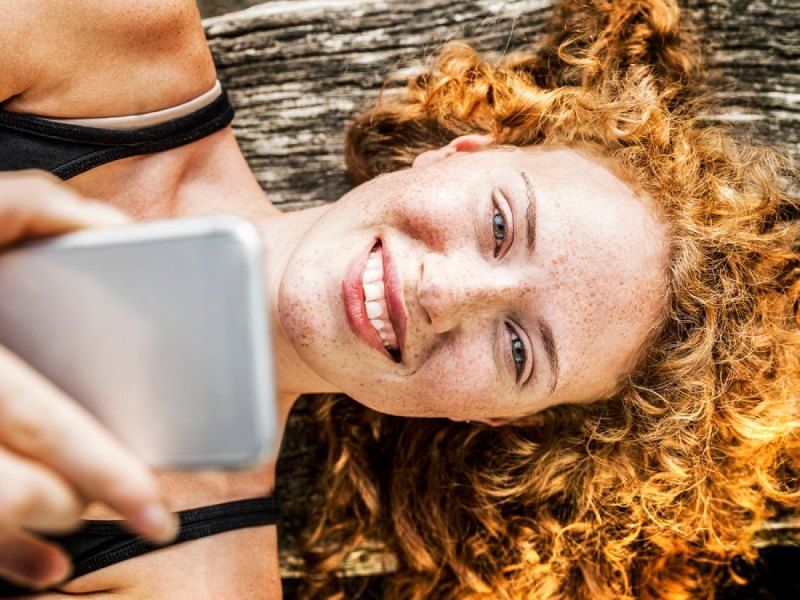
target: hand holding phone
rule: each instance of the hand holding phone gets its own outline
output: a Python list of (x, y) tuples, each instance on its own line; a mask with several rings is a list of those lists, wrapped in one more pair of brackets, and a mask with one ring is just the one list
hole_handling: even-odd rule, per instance
[[(177, 524), (164, 505), (156, 479), (148, 467), (108, 433), (87, 411), (8, 350), (0, 346), (0, 482), (0, 575), (26, 586), (50, 586), (65, 578), (70, 570), (69, 561), (59, 549), (41, 540), (32, 532), (57, 533), (76, 527), (85, 506), (92, 501), (103, 502), (129, 520), (131, 529), (156, 541), (166, 542), (175, 535)], [(104, 206), (82, 200), (53, 177), (42, 172), (0, 173), (0, 247), (22, 240), (92, 227), (122, 224), (129, 221), (123, 214)]]
[(231, 216), (213, 216), (131, 224), (119, 227), (81, 231), (0, 254), (0, 341), (95, 415), (120, 441), (151, 465), (169, 470), (247, 468), (261, 463), (276, 452), (278, 435), (274, 379), (259, 233), (249, 221)]

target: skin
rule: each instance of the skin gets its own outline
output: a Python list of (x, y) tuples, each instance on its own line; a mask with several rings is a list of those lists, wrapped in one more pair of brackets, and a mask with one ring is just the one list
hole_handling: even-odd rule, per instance
[[(215, 78), (214, 66), (193, 0), (95, 2), (87, 0), (69, 4), (47, 1), (24, 7), (10, 4), (0, 28), (0, 52), (10, 61), (0, 76), (0, 107), (4, 110), (50, 117), (116, 116), (156, 110), (183, 103), (211, 88)], [(92, 502), (80, 516), (85, 519), (130, 519), (134, 529), (162, 541), (174, 533), (174, 520), (135, 519), (139, 510), (156, 500), (171, 511), (270, 494), (275, 486), (275, 463), (243, 472), (154, 472), (135, 457), (116, 451), (105, 429), (75, 416), (66, 405), (71, 401), (51, 389), (52, 408), (34, 413), (38, 420), (28, 420), (25, 430), (44, 442), (68, 431), (94, 463), (76, 454), (58, 455), (62, 462), (58, 484), (67, 488), (57, 495), (51, 494), (36, 473), (51, 468), (48, 460), (26, 462), (27, 472), (7, 478), (20, 503), (38, 520), (66, 514), (67, 529), (87, 502)], [(279, 211), (268, 203), (240, 151), (230, 127), (195, 142), (166, 152), (120, 160), (104, 165), (57, 186), (65, 193), (52, 195), (56, 198), (78, 195), (111, 205), (140, 220), (229, 212), (260, 220)], [(165, 549), (93, 572), (31, 597), (40, 600), (83, 594), (93, 597), (196, 599), (209, 598), (281, 598), (275, 526), (243, 529)], [(3, 535), (0, 545), (3, 572), (36, 587), (54, 586), (69, 570), (65, 556), (54, 546), (41, 542), (24, 545), (25, 565), (14, 561), (22, 556), (19, 539)], [(14, 400), (40, 392), (39, 378), (31, 374), (15, 378)], [(10, 356), (0, 367), (18, 370)], [(283, 410), (291, 396), (280, 390)], [(11, 526), (28, 523), (26, 512)], [(53, 48), (58, 48), (59, 60), (53, 60)], [(40, 35), (25, 35), (34, 28)]]
[[(512, 148), (479, 151), (482, 143), (464, 144), (463, 138), (450, 145), (459, 149), (418, 160), (416, 168), (380, 177), (354, 190), (330, 207), (303, 235), (283, 271), (275, 309), (286, 336), (306, 365), (336, 388), (379, 411), (400, 415), (507, 422), (557, 404), (589, 402), (609, 394), (631, 367), (662, 311), (665, 261), (664, 229), (646, 198), (637, 197), (630, 187), (595, 159), (570, 149)], [(341, 281), (350, 261), (377, 237), (399, 267), (409, 328), (405, 352), (399, 364), (368, 345), (350, 329), (342, 306)], [(519, 387), (506, 323), (512, 323), (528, 354), (521, 375), (528, 385)], [(540, 322), (549, 324), (558, 359), (558, 381), (547, 357)], [(526, 213), (531, 199), (535, 206), (535, 248), (531, 254), (526, 247)], [(494, 237), (493, 220), (496, 209), (505, 217), (506, 232), (503, 242)]]
[[(14, 486), (3, 486), (0, 494), (0, 575), (25, 584), (44, 584), (60, 580), (69, 572), (69, 564), (60, 553), (37, 538), (32, 532), (59, 533), (75, 528), (89, 498), (103, 501), (127, 518), (133, 530), (158, 542), (170, 540), (176, 533), (177, 525), (164, 506), (155, 477), (79, 405), (58, 390), (0, 345), (0, 412), (4, 426), (0, 435), (0, 474)], [(107, 207), (80, 199), (50, 176), (35, 172), (0, 173), (0, 248), (34, 238), (64, 233), (87, 227), (113, 226), (129, 222), (125, 216)]]
[[(461, 137), (442, 149), (421, 155), (413, 169), (380, 177), (354, 190), (334, 204), (283, 215), (268, 202), (241, 154), (230, 127), (193, 143), (161, 153), (114, 161), (69, 180), (69, 190), (119, 208), (139, 220), (232, 212), (252, 220), (263, 234), (274, 339), (280, 427), (300, 393), (341, 390), (373, 408), (395, 414), (484, 420), (495, 425), (518, 419), (556, 403), (591, 401), (606, 394), (631, 365), (648, 332), (657, 322), (663, 294), (663, 229), (647, 203), (597, 161), (567, 149), (547, 151), (530, 149), (481, 151), (487, 140)], [(0, 101), (4, 110), (55, 117), (101, 117), (157, 110), (185, 102), (209, 89), (216, 76), (193, 0), (83, 1), (64, 6), (55, 0), (8, 11), (0, 29), (0, 43), (14, 49), (0, 79)], [(139, 598), (280, 598), (275, 526), (239, 530), (171, 547), (91, 573), (34, 599), (59, 598), (69, 594)], [(353, 257), (368, 248), (380, 236), (401, 272), (408, 323), (408, 346), (400, 365), (367, 345), (349, 329), (341, 307), (341, 280)], [(272, 493), (275, 482), (275, 463), (244, 472), (157, 472), (158, 490), (171, 511)], [(536, 252), (528, 258), (521, 233), (500, 260), (493, 257), (492, 190), (501, 190), (511, 204), (510, 229), (524, 219), (525, 186), (520, 172), (529, 178), (537, 197)], [(517, 393), (503, 325), (512, 318), (530, 335), (529, 352), (535, 364), (528, 389)], [(80, 473), (77, 457), (62, 482), (67, 488), (60, 503), (53, 497), (46, 514), (74, 511), (74, 496), (92, 488), (92, 476)], [(559, 384), (550, 392), (547, 362), (536, 322), (548, 320), (559, 353)], [(92, 494), (84, 518), (131, 516), (113, 497)], [(118, 459), (113, 470), (126, 480), (147, 469)], [(91, 428), (69, 417), (59, 424), (81, 439)], [(143, 476), (137, 490), (142, 498), (154, 493)], [(30, 489), (32, 503), (48, 495), (39, 488)], [(29, 423), (32, 432), (48, 423)], [(52, 558), (53, 547), (39, 555)]]
[[(356, 189), (333, 205), (283, 215), (272, 210), (246, 213), (264, 232), (278, 366), (281, 426), (299, 391), (342, 390), (378, 410), (402, 415), (478, 419), (499, 425), (561, 402), (587, 402), (606, 394), (636, 359), (637, 350), (658, 318), (663, 291), (664, 231), (647, 203), (596, 160), (569, 149), (544, 150), (539, 148), (488, 150), (456, 139), (454, 148), (419, 161), (415, 168), (379, 178)], [(114, 589), (123, 595), (144, 597), (168, 588), (211, 597), (237, 590), (237, 597), (256, 596), (265, 589), (277, 590), (274, 527), (243, 530), (171, 548), (98, 571), (62, 586), (63, 592), (82, 593)], [(90, 450), (95, 446), (113, 449), (113, 441), (54, 390), (41, 394), (46, 385), (7, 356), (0, 365), (6, 375), (21, 372), (15, 399), (26, 394), (51, 404), (41, 435), (84, 452), (55, 465), (61, 476), (48, 482), (40, 465), (28, 463), (22, 475), (8, 475), (23, 485), (25, 503), (40, 503), (36, 511), (14, 525), (49, 523), (61, 512), (68, 528), (82, 506), (76, 494), (107, 503), (92, 505), (84, 518), (115, 518), (137, 509), (97, 491)], [(350, 260), (378, 237), (399, 266), (408, 318), (408, 340), (402, 362), (398, 365), (350, 331), (342, 308), (341, 282)], [(244, 473), (160, 473), (159, 481), (172, 510), (271, 492), (275, 480), (273, 464)], [(64, 211), (77, 202), (51, 180), (43, 180), (41, 210), (29, 201), (31, 185), (42, 177), (27, 175), (28, 180), (12, 179), (26, 190), (26, 203), (15, 203), (7, 185), (5, 206), (25, 211), (4, 240), (18, 239), (26, 231), (43, 234), (60, 231), (48, 225), (46, 210)], [(534, 364), (527, 389), (518, 391), (505, 328), (492, 326), (513, 318)], [(52, 549), (30, 537), (8, 539), (8, 548), (18, 557), (23, 543), (49, 565), (42, 581), (63, 576), (65, 565)], [(550, 323), (559, 353), (559, 382), (552, 391), (541, 340), (531, 324), (543, 319)], [(111, 476), (143, 472), (142, 465), (108, 450), (99, 454)], [(525, 247), (524, 221), (529, 198), (528, 181), (536, 204), (536, 248), (530, 255)], [(212, 583), (192, 578), (199, 554), (213, 561), (221, 576)], [(499, 241), (490, 224), (502, 212), (507, 229)], [(262, 547), (264, 561), (244, 560), (243, 548)], [(180, 214), (219, 212), (215, 205), (202, 202)], [(27, 418), (25, 431), (38, 426)], [(146, 479), (133, 489), (152, 486)], [(80, 206), (88, 221), (92, 210)], [(39, 598), (58, 597), (57, 591)]]

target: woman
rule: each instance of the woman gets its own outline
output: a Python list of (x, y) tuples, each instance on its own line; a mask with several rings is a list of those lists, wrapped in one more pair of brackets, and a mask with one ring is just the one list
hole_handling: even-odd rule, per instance
[[(192, 3), (163, 2), (83, 7), (42, 6), (15, 18), (5, 37), (20, 36), (21, 24), (60, 23), (26, 44), (5, 79), (2, 123), (19, 156), (39, 156), (76, 191), (114, 205), (141, 219), (235, 211), (259, 225), (267, 248), (282, 422), (300, 392), (344, 392), (370, 408), (397, 416), (441, 417), (470, 424), (410, 421), (399, 424), (371, 413), (352, 415), (333, 449), (338, 452), (327, 511), (313, 539), (322, 549), (321, 571), (333, 570), (337, 555), (371, 531), (386, 531), (404, 563), (391, 589), (399, 597), (610, 597), (707, 594), (721, 567), (735, 555), (752, 556), (745, 543), (766, 511), (765, 498), (791, 505), (796, 490), (784, 486), (796, 460), (797, 321), (796, 226), (787, 220), (792, 206), (775, 183), (781, 162), (769, 153), (734, 146), (723, 133), (695, 122), (691, 88), (698, 68), (692, 45), (681, 36), (676, 8), (667, 2), (599, 4), (579, 9), (567, 3), (559, 15), (561, 32), (538, 52), (490, 66), (465, 47), (448, 47), (432, 70), (410, 82), (407, 96), (390, 99), (356, 122), (350, 137), (350, 170), (359, 181), (393, 170), (360, 186), (332, 205), (283, 215), (266, 203), (226, 124), (229, 117)], [(65, 593), (111, 593), (141, 597), (277, 597), (275, 529), (263, 526), (233, 530), (140, 555), (74, 579), (43, 598)], [(271, 493), (274, 466), (250, 474), (159, 474), (170, 510), (179, 511)], [(391, 453), (394, 469), (370, 480), (368, 452)], [(53, 40), (66, 40), (58, 66), (47, 59)], [(127, 76), (111, 91), (103, 84), (111, 72)], [(106, 508), (91, 506), (88, 519), (114, 517)], [(335, 401), (319, 410), (339, 417)], [(95, 132), (108, 125), (127, 134)], [(69, 138), (61, 147), (46, 140)]]

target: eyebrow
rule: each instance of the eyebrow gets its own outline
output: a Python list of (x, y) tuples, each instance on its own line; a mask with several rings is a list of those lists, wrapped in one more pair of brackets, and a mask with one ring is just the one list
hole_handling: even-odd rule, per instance
[(539, 327), (544, 349), (550, 366), (551, 374), (551, 378), (549, 388), (551, 395), (557, 387), (559, 375), (559, 365), (558, 356), (554, 339), (550, 326), (544, 320), (539, 320)]
[(519, 172), (524, 181), (528, 203), (526, 210), (526, 245), (529, 253), (532, 254), (535, 248), (536, 234), (536, 212), (537, 200), (534, 188), (528, 176), (522, 171)]
[[(524, 182), (528, 204), (525, 212), (526, 222), (526, 244), (529, 254), (533, 254), (535, 248), (536, 236), (536, 215), (537, 199), (535, 191), (531, 181), (524, 171), (519, 171)], [(549, 387), (549, 393), (553, 393), (557, 386), (559, 377), (559, 363), (557, 351), (552, 330), (546, 321), (539, 319), (538, 324), (544, 349), (550, 366), (551, 376)]]

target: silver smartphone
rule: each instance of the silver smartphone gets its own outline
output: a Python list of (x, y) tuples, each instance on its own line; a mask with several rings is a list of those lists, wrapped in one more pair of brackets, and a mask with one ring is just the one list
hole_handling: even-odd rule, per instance
[(175, 469), (249, 467), (274, 455), (277, 443), (276, 401), (259, 235), (251, 223), (235, 217), (208, 217), (144, 223), (78, 232), (0, 253), (0, 342), (96, 415), (120, 440), (153, 466)]

